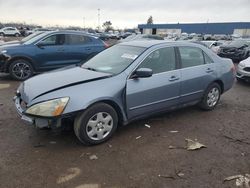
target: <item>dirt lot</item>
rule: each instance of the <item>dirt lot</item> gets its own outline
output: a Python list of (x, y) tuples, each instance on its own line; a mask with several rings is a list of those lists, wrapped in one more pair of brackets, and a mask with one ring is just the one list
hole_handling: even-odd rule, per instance
[[(204, 112), (195, 107), (191, 107), (134, 123), (120, 129), (110, 141), (99, 146), (87, 147), (80, 144), (72, 132), (60, 132), (44, 130), (37, 130), (24, 124), (16, 113), (12, 99), (19, 82), (11, 80), (8, 76), (0, 75), (0, 187), (6, 188), (27, 187), (74, 187), (80, 188), (111, 187), (129, 187), (134, 188), (138, 187), (195, 188), (222, 188), (235, 187), (235, 180), (223, 183), (223, 179), (233, 175), (250, 173), (250, 91), (250, 84), (235, 83), (233, 89), (223, 95), (220, 103), (214, 111)], [(188, 151), (184, 148), (186, 138), (195, 139), (208, 147), (193, 151)], [(95, 160), (88, 159), (91, 155), (95, 155), (99, 158)], [(169, 149), (169, 146), (177, 146), (177, 149)], [(179, 131), (173, 134), (169, 131)], [(145, 127), (147, 123), (151, 128)]]

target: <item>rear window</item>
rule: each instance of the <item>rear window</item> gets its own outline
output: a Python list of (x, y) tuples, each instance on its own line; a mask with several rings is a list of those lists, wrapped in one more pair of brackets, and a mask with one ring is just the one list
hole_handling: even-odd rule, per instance
[(91, 40), (89, 37), (82, 35), (69, 34), (67, 35), (66, 36), (66, 44), (73, 45), (81, 45), (86, 44), (92, 41)]
[(184, 68), (196, 66), (204, 64), (204, 59), (202, 50), (198, 48), (192, 47), (179, 47), (180, 54), (182, 66), (182, 68)]

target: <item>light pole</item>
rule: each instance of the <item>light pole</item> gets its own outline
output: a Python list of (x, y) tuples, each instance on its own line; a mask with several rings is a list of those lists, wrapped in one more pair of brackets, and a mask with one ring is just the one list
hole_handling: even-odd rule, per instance
[(85, 30), (85, 17), (83, 17), (83, 26)]
[(100, 29), (100, 8), (98, 8), (98, 32)]

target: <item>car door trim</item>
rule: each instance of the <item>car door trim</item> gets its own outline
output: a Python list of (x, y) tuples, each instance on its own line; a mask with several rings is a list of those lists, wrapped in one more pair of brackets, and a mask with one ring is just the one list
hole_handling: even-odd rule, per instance
[(195, 94), (204, 92), (204, 90), (200, 90), (198, 91), (197, 91), (185, 94), (181, 95), (180, 96), (180, 97), (184, 97), (189, 96)]
[(181, 97), (179, 96), (175, 97), (172, 97), (167, 99), (156, 101), (154, 102), (141, 105), (129, 108), (129, 110), (133, 110), (148, 106), (161, 103), (164, 102), (177, 99)]

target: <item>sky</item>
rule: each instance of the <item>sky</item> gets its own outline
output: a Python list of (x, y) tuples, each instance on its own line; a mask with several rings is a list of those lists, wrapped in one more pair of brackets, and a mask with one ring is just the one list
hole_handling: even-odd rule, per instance
[(149, 16), (152, 15), (154, 23), (181, 23), (224, 22), (250, 22), (250, 0), (0, 0), (0, 22), (23, 22), (45, 26), (53, 26), (57, 25), (62, 26), (75, 26), (96, 28), (98, 25), (98, 9), (100, 9), (100, 24), (106, 21), (111, 21), (114, 28), (120, 29), (137, 27), (140, 24), (146, 23)]

